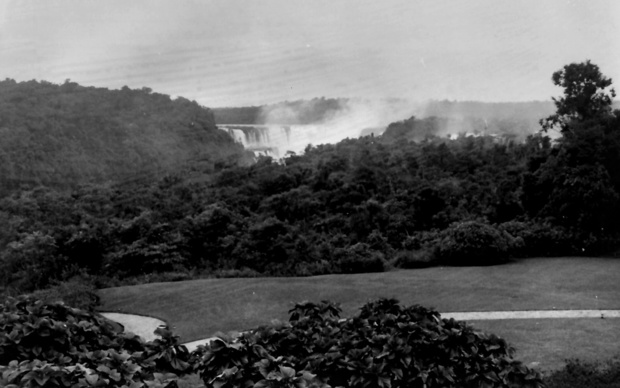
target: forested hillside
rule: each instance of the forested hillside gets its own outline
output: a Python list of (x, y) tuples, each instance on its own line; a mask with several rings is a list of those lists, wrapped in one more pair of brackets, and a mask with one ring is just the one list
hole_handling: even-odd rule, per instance
[(556, 99), (556, 113), (542, 121), (544, 131), (554, 130), (562, 135), (554, 142), (542, 132), (523, 141), (491, 136), (461, 136), (453, 140), (429, 135), (415, 142), (411, 134), (436, 126), (438, 118), (410, 119), (394, 124), (383, 136), (344, 140), (338, 144), (308, 147), (303, 155), (292, 155), (280, 162), (264, 156), (251, 166), (230, 166), (212, 174), (208, 180), (188, 180), (183, 172), (129, 188), (107, 185), (84, 186), (67, 193), (48, 188), (25, 190), (0, 200), (0, 283), (8, 290), (24, 291), (47, 287), (55, 281), (85, 276), (100, 285), (131, 281), (169, 280), (199, 276), (281, 276), (363, 272), (433, 265), (499, 264), (513, 257), (613, 254), (620, 246), (620, 168), (620, 111), (612, 111), (610, 83), (590, 62), (570, 65), (558, 72), (557, 84), (565, 89), (564, 96)]
[(82, 183), (124, 182), (139, 179), (147, 181), (177, 170), (189, 164), (211, 170), (217, 164), (234, 164), (243, 151), (228, 135), (216, 128), (211, 110), (183, 98), (172, 100), (166, 95), (154, 93), (149, 89), (132, 90), (126, 87), (119, 90), (109, 90), (104, 88), (84, 87), (69, 81), (59, 85), (41, 81), (18, 82), (9, 79), (0, 82), (0, 183), (4, 193), (24, 185), (33, 186), (40, 184), (56, 187), (69, 187)]

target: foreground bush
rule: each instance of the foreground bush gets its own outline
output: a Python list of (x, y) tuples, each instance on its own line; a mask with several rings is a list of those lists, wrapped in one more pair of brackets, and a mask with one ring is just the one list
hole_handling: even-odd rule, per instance
[(155, 332), (163, 338), (147, 343), (134, 334), (126, 333), (117, 325), (96, 314), (69, 307), (61, 303), (47, 303), (31, 298), (10, 298), (0, 305), (0, 386), (9, 387), (176, 387), (177, 374), (185, 373), (191, 367), (187, 362), (189, 355), (185, 347), (178, 345), (177, 340), (166, 328), (160, 328)]
[(261, 327), (246, 333), (234, 340), (224, 336), (197, 350), (197, 355), (202, 354), (195, 368), (207, 387), (390, 387), (543, 387), (540, 375), (512, 359), (513, 351), (502, 338), (477, 332), (463, 323), (452, 320), (441, 319), (438, 313), (419, 306), (401, 307), (396, 300), (382, 299), (365, 305), (357, 316), (346, 320), (339, 319), (340, 307), (329, 302), (297, 304), (290, 312), (290, 323), (269, 327)]

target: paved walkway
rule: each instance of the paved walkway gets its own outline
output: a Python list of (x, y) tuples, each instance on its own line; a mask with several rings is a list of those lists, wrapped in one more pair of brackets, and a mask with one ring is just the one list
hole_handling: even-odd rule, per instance
[(101, 313), (101, 315), (124, 326), (126, 332), (131, 332), (138, 335), (148, 341), (152, 341), (158, 337), (153, 333), (160, 325), (165, 325), (164, 321), (152, 317), (129, 314), (107, 312), (105, 313)]
[[(441, 317), (449, 319), (452, 318), (463, 321), (476, 320), (526, 319), (576, 318), (620, 318), (620, 310), (536, 310), (532, 311), (502, 311), (480, 312), (455, 312), (441, 313)], [(101, 313), (104, 317), (117, 322), (124, 326), (126, 331), (137, 334), (146, 340), (151, 341), (158, 337), (153, 332), (159, 325), (165, 325), (164, 321), (155, 318), (130, 314), (114, 313)], [(215, 338), (209, 338), (185, 343), (184, 344), (190, 352), (199, 346), (209, 342)]]
[(461, 320), (465, 321), (472, 320), (491, 320), (514, 319), (537, 319), (560, 318), (620, 318), (620, 310), (539, 310), (529, 311), (525, 310), (523, 311), (502, 311), (480, 312), (463, 312), (441, 313), (442, 318)]

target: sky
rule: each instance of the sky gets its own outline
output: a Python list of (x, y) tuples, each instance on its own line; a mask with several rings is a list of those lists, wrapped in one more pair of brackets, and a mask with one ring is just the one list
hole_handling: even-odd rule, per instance
[(551, 81), (552, 73), (567, 64), (591, 59), (607, 77), (620, 81), (620, 1), (527, 0), (523, 1), (475, 0), (460, 1), (368, 0), (203, 0), (104, 0), (0, 0), (0, 79), (10, 78), (20, 81), (35, 79), (61, 83), (68, 79), (83, 85), (117, 89), (126, 85), (132, 88), (148, 87), (159, 93), (185, 97), (210, 107), (254, 105), (317, 97), (405, 98), (417, 101), (432, 99), (495, 101), (547, 100), (562, 93)]

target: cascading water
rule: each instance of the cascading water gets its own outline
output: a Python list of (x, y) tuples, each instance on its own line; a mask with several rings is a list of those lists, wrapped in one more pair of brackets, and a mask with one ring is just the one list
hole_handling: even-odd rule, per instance
[(269, 124), (218, 124), (219, 128), (228, 132), (233, 139), (257, 154), (267, 155), (279, 159), (285, 156), (289, 151), (298, 154), (302, 154), (308, 145), (335, 144), (347, 138), (355, 138), (372, 134), (380, 135), (390, 123), (416, 115), (424, 106), (408, 100), (394, 100), (343, 99), (336, 102), (336, 110), (333, 101), (329, 102), (331, 108), (326, 110), (320, 107), (326, 104), (324, 100), (288, 103), (272, 106), (265, 106), (261, 109), (259, 118)]
[(331, 144), (338, 142), (346, 138), (358, 138), (365, 125), (353, 122), (347, 124), (333, 123), (310, 125), (237, 125), (231, 124), (217, 125), (220, 129), (227, 131), (233, 139), (258, 155), (270, 156), (278, 159), (283, 157), (289, 152), (297, 154), (302, 153), (308, 145)]
[(259, 155), (271, 156), (277, 158), (283, 157), (282, 148), (290, 145), (290, 126), (274, 125), (219, 125), (219, 128), (227, 131), (232, 138), (237, 142), (243, 145), (247, 149), (252, 151)]

